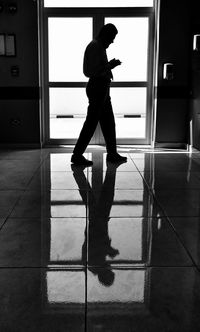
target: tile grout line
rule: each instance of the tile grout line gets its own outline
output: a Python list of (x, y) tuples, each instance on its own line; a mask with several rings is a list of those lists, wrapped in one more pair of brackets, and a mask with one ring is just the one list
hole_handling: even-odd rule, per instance
[(192, 262), (198, 271), (200, 272), (200, 266), (199, 268), (192, 256), (190, 252), (186, 246), (183, 239), (180, 234), (178, 234), (177, 230), (176, 230), (171, 221), (169, 216), (167, 214), (165, 210), (160, 203), (153, 191), (151, 187), (150, 189), (151, 193), (157, 204), (163, 213), (163, 214), (167, 221), (169, 226), (174, 232), (177, 238), (180, 242), (190, 258)]
[[(22, 197), (27, 191), (27, 188), (32, 180), (36, 173), (40, 168), (44, 161), (43, 159), (42, 161), (40, 161), (39, 165), (35, 170), (33, 173), (33, 174), (27, 184), (24, 189), (18, 190), (12, 190), (15, 191), (19, 191), (21, 192), (19, 197), (16, 200), (13, 207), (11, 209), (4, 221), (0, 228), (0, 232), (2, 230), (7, 221), (10, 217), (15, 208)], [(45, 161), (47, 158), (46, 156)]]
[(156, 203), (163, 213), (163, 215), (166, 219), (169, 225), (169, 227), (171, 227), (175, 234), (178, 239), (182, 245), (186, 252), (190, 258), (192, 262), (198, 271), (200, 272), (200, 267), (198, 267), (198, 266), (194, 260), (190, 252), (185, 245), (184, 241), (181, 236), (180, 236), (171, 222), (170, 218), (167, 214), (165, 210), (160, 203), (155, 194), (153, 189), (151, 188), (146, 180), (142, 175), (140, 170), (139, 170), (137, 166), (134, 162), (134, 160), (130, 157), (134, 164), (144, 181), (148, 188), (149, 192), (153, 197), (155, 199)]

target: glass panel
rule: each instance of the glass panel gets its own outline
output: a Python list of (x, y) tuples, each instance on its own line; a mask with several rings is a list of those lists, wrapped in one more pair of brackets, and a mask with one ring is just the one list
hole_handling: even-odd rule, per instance
[[(70, 138), (75, 139), (78, 137), (84, 121), (87, 111), (88, 100), (85, 92), (85, 88), (50, 88), (50, 138)], [(145, 119), (146, 111), (146, 88), (136, 88), (130, 87), (128, 88), (111, 88), (111, 95), (113, 108), (116, 120), (117, 138), (145, 138), (146, 118)], [(139, 118), (130, 118), (130, 116), (136, 116)]]
[(85, 88), (50, 88), (50, 138), (70, 138), (74, 139), (78, 138), (81, 129), (87, 112), (87, 107), (88, 103), (87, 98), (85, 91)]
[(83, 0), (44, 0), (44, 7), (152, 7), (153, 5), (153, 0)]
[(137, 139), (146, 137), (146, 118), (140, 117), (142, 118), (117, 118), (115, 119), (116, 125), (116, 135), (117, 139), (122, 139), (122, 138), (126, 139), (130, 138), (131, 139), (137, 138)]
[(87, 106), (88, 102), (85, 90), (85, 88), (50, 88), (50, 116), (54, 117), (60, 115), (64, 115), (68, 116), (73, 115), (82, 115), (86, 116)]
[(113, 70), (114, 81), (147, 81), (147, 66), (148, 44), (148, 17), (137, 18), (133, 17), (115, 17), (113, 18), (106, 18), (104, 23), (112, 23), (118, 28), (118, 33), (115, 40), (113, 44), (111, 44), (107, 51), (108, 59), (110, 60), (114, 58), (122, 60), (122, 64)]
[(62, 18), (48, 18), (49, 40), (49, 81), (57, 82), (70, 81), (86, 81), (86, 78), (83, 73), (83, 58), (85, 49), (87, 45), (92, 39), (92, 26), (93, 18)]
[(146, 88), (135, 88), (129, 87), (131, 88), (111, 88), (111, 95), (113, 108), (115, 116), (116, 128), (116, 132), (117, 138), (145, 138), (146, 130)]
[(136, 88), (128, 87), (130, 88), (125, 87), (127, 88), (111, 88), (111, 92), (110, 93), (111, 95), (113, 108), (115, 115), (119, 116), (122, 115), (140, 115), (144, 116), (146, 113), (146, 88)]
[(77, 139), (79, 135), (83, 125), (85, 118), (70, 118), (65, 119), (61, 118), (62, 119), (52, 118), (54, 119), (50, 119), (50, 138), (55, 139)]

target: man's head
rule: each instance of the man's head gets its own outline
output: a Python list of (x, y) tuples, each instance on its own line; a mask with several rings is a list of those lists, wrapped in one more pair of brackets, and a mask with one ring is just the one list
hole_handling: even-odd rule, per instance
[(108, 48), (111, 43), (113, 43), (114, 39), (118, 32), (117, 28), (113, 24), (109, 23), (105, 25), (104, 25), (99, 32), (98, 36), (96, 37), (100, 39), (102, 43), (105, 48)]

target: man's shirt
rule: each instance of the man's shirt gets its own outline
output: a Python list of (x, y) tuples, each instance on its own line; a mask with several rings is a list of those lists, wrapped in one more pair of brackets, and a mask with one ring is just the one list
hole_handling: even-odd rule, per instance
[(102, 44), (100, 40), (96, 39), (95, 39), (90, 42), (86, 48), (84, 55), (83, 68), (84, 75), (90, 78), (93, 77), (103, 77), (109, 80), (113, 78), (112, 73), (110, 69), (107, 57), (106, 51)]

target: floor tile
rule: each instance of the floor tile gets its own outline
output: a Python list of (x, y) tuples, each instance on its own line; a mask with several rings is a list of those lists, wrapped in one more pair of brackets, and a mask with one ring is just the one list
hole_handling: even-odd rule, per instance
[(44, 267), (50, 264), (57, 265), (83, 266), (86, 262), (86, 250), (87, 246), (85, 234), (86, 224), (85, 218), (74, 218), (76, 219), (65, 218), (28, 219), (22, 218), (14, 219), (9, 217), (0, 232), (0, 241), (1, 245), (0, 258), (0, 267)]
[(70, 308), (70, 304), (74, 305), (74, 307), (81, 305), (83, 309), (85, 302), (85, 271), (81, 269), (74, 269), (67, 269), (49, 269), (46, 273), (46, 282), (48, 299), (48, 304), (56, 307), (56, 305), (63, 304), (66, 309), (73, 310), (73, 308)]
[(163, 211), (158, 211), (158, 207), (152, 196), (147, 189), (143, 190), (118, 190), (96, 191), (92, 191), (88, 193), (89, 200), (88, 201), (89, 213), (89, 217), (92, 218), (101, 217), (105, 218), (112, 217), (120, 218), (127, 217), (146, 217), (157, 216), (158, 212), (160, 215)]
[(0, 165), (0, 172), (9, 172), (10, 174), (14, 173), (15, 174), (25, 172), (30, 172), (34, 173), (40, 166), (42, 163), (40, 160), (28, 159), (25, 161), (22, 159), (8, 159), (3, 160), (2, 158)]
[[(154, 174), (153, 178), (150, 173), (146, 172), (146, 173), (141, 172), (141, 174), (144, 178), (145, 179), (149, 186), (153, 186), (154, 188), (163, 189), (168, 189), (172, 188), (172, 190), (175, 189), (199, 189), (200, 187), (200, 178), (198, 173), (196, 172), (186, 173), (188, 172), (164, 172), (158, 171)], [(152, 178), (153, 180), (153, 185), (152, 182)]]
[[(66, 150), (62, 150), (61, 148), (61, 151), (58, 149), (54, 151), (54, 148), (52, 152), (50, 150), (50, 152), (48, 156), (43, 163), (43, 169), (47, 171), (50, 170), (53, 172), (67, 172), (72, 170), (71, 165), (71, 159), (72, 153), (67, 153)], [(87, 158), (90, 156), (88, 155), (90, 154), (86, 153), (83, 155)]]
[(41, 217), (86, 217), (87, 193), (86, 191), (70, 190), (55, 190), (42, 192), (40, 190), (36, 191), (26, 191), (22, 196), (13, 211), (10, 217), (16, 218), (23, 217), (32, 217), (36, 218)]
[(46, 192), (46, 195), (41, 192), (41, 190), (36, 190), (38, 191), (25, 191), (21, 196), (11, 214), (11, 217), (23, 218), (28, 217), (40, 218), (44, 216), (49, 217), (50, 215), (50, 194)]
[(133, 265), (136, 266), (192, 266), (193, 262), (179, 239), (165, 218), (159, 217), (161, 218), (121, 218), (99, 219), (98, 218), (89, 220), (88, 231), (88, 265), (99, 267), (120, 266), (120, 267)]
[(189, 157), (190, 159), (190, 154), (187, 152), (169, 152), (165, 151), (159, 152), (155, 150), (150, 151), (152, 152), (138, 153), (129, 153), (130, 156), (132, 160), (139, 159), (144, 159), (147, 161), (152, 159), (157, 160), (170, 159), (175, 161), (180, 160), (187, 161)]
[(189, 216), (193, 217), (198, 216), (200, 215), (200, 194), (198, 189), (188, 189), (185, 188), (181, 189), (172, 189), (174, 190), (167, 189), (163, 190), (159, 189), (154, 190), (154, 192), (156, 199), (160, 204), (165, 212), (166, 215), (171, 217), (172, 216), (181, 217), (181, 216), (185, 217)]
[(86, 225), (86, 218), (52, 218), (48, 220), (49, 224), (49, 238), (47, 238), (45, 228), (42, 233), (45, 233), (46, 251), (50, 250), (48, 254), (49, 260), (48, 264), (65, 265), (77, 266), (78, 265), (85, 265), (86, 263), (87, 248)]
[(92, 266), (108, 266), (113, 264), (117, 264), (121, 266), (133, 264), (138, 265), (145, 264), (148, 256), (147, 251), (147, 245), (148, 237), (147, 239), (148, 220), (144, 218), (116, 218), (102, 219), (99, 218), (89, 221), (88, 230), (88, 265)]
[(9, 216), (15, 206), (16, 202), (17, 203), (23, 192), (24, 191), (18, 190), (0, 190), (0, 218), (5, 218)]
[(199, 330), (200, 326), (200, 321), (198, 309), (199, 304), (199, 296), (200, 276), (194, 268), (148, 268), (146, 269), (129, 269), (120, 270), (114, 269), (107, 271), (103, 269), (99, 269), (95, 271), (89, 271), (87, 279), (88, 283), (87, 292), (87, 298), (88, 302), (87, 307), (87, 331), (91, 332), (95, 331), (144, 332), (158, 331), (163, 332), (169, 331), (178, 332), (195, 332)]
[(137, 159), (145, 159), (145, 155), (146, 156), (150, 155), (145, 153), (146, 152), (141, 152), (135, 151), (137, 152), (129, 152), (129, 155), (132, 160)]
[(0, 269), (0, 330), (3, 332), (45, 332), (49, 331), (54, 332), (66, 331), (81, 332), (85, 331), (85, 275), (83, 270), (54, 270), (23, 268), (7, 269)]
[[(129, 173), (124, 172), (120, 172), (116, 174), (115, 189), (141, 189), (139, 190), (145, 189), (146, 185), (141, 175), (137, 172), (127, 172)], [(108, 176), (109, 178), (109, 173)]]
[(7, 150), (1, 150), (0, 153), (0, 159), (7, 160), (42, 160), (46, 158), (47, 154), (47, 150), (45, 149), (26, 149), (22, 150), (18, 149), (9, 149)]
[(93, 165), (92, 167), (88, 167), (88, 171), (91, 172), (97, 172), (99, 171), (100, 173), (105, 171), (109, 168), (116, 168), (118, 172), (134, 172), (136, 171), (137, 173), (137, 170), (135, 166), (128, 153), (120, 153), (120, 155), (127, 157), (127, 162), (121, 163), (115, 163), (117, 164), (110, 163), (106, 161), (107, 153), (103, 152), (99, 153), (99, 151), (95, 151), (97, 152), (89, 153), (87, 157), (93, 161)]
[(127, 157), (127, 162), (119, 164), (114, 164), (106, 162), (106, 154), (104, 154), (103, 159), (103, 171), (105, 171), (109, 168), (115, 167), (117, 168), (117, 172), (137, 172), (137, 167), (136, 169), (135, 165), (129, 156), (129, 154), (124, 153), (120, 153), (120, 155)]
[(196, 150), (196, 151), (191, 153), (191, 157), (195, 159), (200, 159), (200, 151)]
[(157, 159), (155, 155), (152, 155), (151, 157), (144, 159), (134, 159), (134, 163), (139, 171), (151, 171), (155, 173), (158, 171), (161, 172), (161, 170), (164, 174), (168, 172), (186, 172), (190, 173), (193, 172), (197, 172), (200, 170), (200, 166), (194, 159), (190, 158), (189, 157), (185, 159), (163, 158), (158, 158)]
[(151, 240), (149, 246), (148, 266), (159, 267), (174, 267), (191, 266), (195, 265), (180, 239), (179, 238), (176, 233), (170, 225), (167, 219), (163, 217), (158, 218), (151, 219), (150, 233), (149, 237)]
[(1, 232), (1, 228), (2, 228), (4, 224), (6, 219), (4, 218), (0, 218), (0, 230)]
[(134, 302), (144, 302), (145, 279), (146, 269), (124, 269), (96, 268), (90, 267), (92, 268), (88, 268), (87, 279), (87, 291), (88, 313), (90, 317), (90, 309), (94, 306), (99, 304), (99, 309), (105, 305), (110, 303), (111, 309), (113, 304), (130, 304)]
[(51, 200), (50, 213), (51, 217), (66, 217), (71, 218), (75, 217), (80, 218), (86, 217), (86, 210), (87, 204), (88, 194), (86, 191), (82, 190), (52, 190), (51, 193)]
[(89, 185), (86, 178), (87, 174), (84, 173), (86, 172), (81, 172), (78, 170), (75, 172), (61, 172), (55, 171), (57, 172), (51, 172), (49, 177), (45, 179), (44, 179), (43, 175), (39, 172), (37, 172), (32, 179), (28, 187), (28, 190), (34, 190), (41, 187), (45, 187), (45, 190), (59, 190), (80, 189), (87, 190), (89, 189)]
[(92, 190), (109, 190), (113, 188), (117, 190), (120, 189), (134, 189), (134, 190), (138, 189), (142, 190), (146, 188), (146, 183), (143, 178), (139, 172), (117, 172), (117, 173), (106, 171), (108, 172), (103, 172), (103, 174), (99, 175), (97, 179), (94, 177), (97, 175), (92, 172), (89, 172), (89, 174), (88, 179)]
[(119, 153), (128, 157), (127, 162), (120, 165), (106, 163), (106, 148), (90, 146), (85, 156), (95, 162), (91, 168), (78, 167), (71, 164), (72, 146), (60, 148), (55, 148), (28, 150), (8, 150), (0, 151), (0, 172), (0, 221), (0, 331), (5, 332), (97, 332), (101, 331), (146, 332), (200, 332), (199, 304), (200, 282), (199, 244), (200, 190), (200, 153), (190, 154), (184, 151), (173, 150), (129, 148), (119, 147)]
[(170, 222), (175, 231), (185, 247), (187, 249), (196, 265), (200, 266), (200, 230), (199, 217), (170, 217)]
[(0, 233), (0, 241), (1, 245), (0, 258), (0, 267), (36, 267), (41, 266), (42, 251), (41, 244), (41, 220), (21, 219), (7, 219), (5, 224), (2, 229)]
[(26, 189), (33, 176), (33, 172), (20, 170), (16, 170), (18, 171), (7, 171), (0, 174), (0, 190), (22, 190)]

